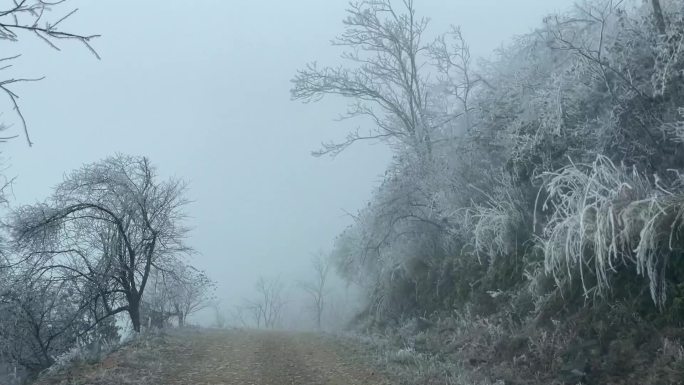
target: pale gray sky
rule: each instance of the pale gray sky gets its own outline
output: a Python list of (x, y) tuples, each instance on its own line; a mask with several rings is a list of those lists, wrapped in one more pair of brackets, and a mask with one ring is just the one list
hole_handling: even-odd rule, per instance
[[(245, 1), (219, 0), (188, 1), (72, 0), (66, 4), (80, 9), (62, 28), (82, 33), (103, 35), (93, 43), (103, 60), (98, 61), (77, 43), (64, 42), (59, 53), (28, 35), (20, 44), (4, 44), (3, 53), (23, 53), (11, 75), (47, 77), (44, 81), (16, 86), (35, 146), (29, 149), (21, 138), (4, 145), (3, 151), (11, 166), (6, 174), (18, 176), (14, 185), (15, 205), (44, 199), (64, 173), (117, 152), (149, 156), (163, 175), (175, 175), (190, 181), (190, 197), (194, 202), (188, 209), (194, 229), (188, 242), (200, 253), (192, 261), (219, 282), (219, 295), (229, 303), (247, 294), (259, 274), (280, 274), (287, 280), (306, 268), (312, 251), (330, 246), (335, 236), (351, 222), (342, 209), (353, 212), (365, 204), (389, 161), (389, 152), (381, 145), (358, 145), (334, 159), (310, 157), (309, 153), (323, 141), (342, 136), (349, 123), (332, 122), (345, 105), (337, 99), (306, 106), (289, 100), (290, 81), (296, 70), (311, 60), (324, 64), (339, 64), (339, 51), (328, 44), (341, 30), (346, 0)], [(445, 31), (449, 24), (460, 25), (475, 57), (486, 55), (515, 34), (529, 32), (549, 12), (568, 8), (571, 0), (415, 0), (419, 14), (431, 17), (430, 34)], [(0, 104), (4, 122), (11, 119), (10, 104)]]

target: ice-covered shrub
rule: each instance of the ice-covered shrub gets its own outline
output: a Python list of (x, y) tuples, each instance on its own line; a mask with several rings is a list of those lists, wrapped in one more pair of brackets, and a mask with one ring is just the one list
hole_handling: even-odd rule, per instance
[(579, 275), (586, 295), (604, 295), (611, 288), (611, 274), (617, 272), (619, 266), (634, 266), (637, 273), (648, 277), (653, 302), (661, 306), (665, 304), (667, 294), (666, 272), (670, 255), (682, 248), (681, 229), (684, 212), (684, 192), (681, 188), (681, 178), (674, 178), (666, 187), (656, 174), (652, 181), (633, 167), (617, 166), (605, 156), (599, 156), (592, 164), (571, 164), (557, 171), (545, 173), (541, 176), (546, 179), (543, 190), (548, 195), (540, 204), (542, 209), (550, 214), (540, 240), (544, 251), (546, 271), (553, 274), (559, 282), (562, 276)]
[(54, 358), (54, 363), (45, 371), (48, 373), (54, 373), (59, 372), (81, 363), (93, 363), (100, 362), (107, 355), (120, 347), (121, 343), (117, 342), (99, 341), (100, 340), (84, 345), (76, 346)]
[(525, 219), (518, 202), (511, 191), (503, 191), (495, 197), (490, 196), (485, 204), (475, 204), (466, 210), (465, 222), (471, 232), (471, 243), (479, 261), (491, 263), (498, 257), (505, 256), (515, 253), (516, 246), (525, 239), (518, 239), (517, 234), (521, 229), (525, 228)]

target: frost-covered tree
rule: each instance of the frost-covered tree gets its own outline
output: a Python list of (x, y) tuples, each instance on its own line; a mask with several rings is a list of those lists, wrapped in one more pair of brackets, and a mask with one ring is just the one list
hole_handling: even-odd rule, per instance
[(325, 256), (323, 252), (320, 252), (311, 259), (311, 264), (314, 274), (313, 279), (307, 281), (303, 281), (299, 283), (300, 288), (307, 293), (312, 302), (312, 307), (316, 323), (317, 330), (322, 330), (322, 324), (321, 324), (323, 313), (326, 307), (327, 299), (326, 299), (328, 290), (327, 286), (329, 270), (330, 270), (330, 260)]
[(52, 196), (44, 203), (20, 207), (12, 212), (10, 229), (17, 249), (22, 257), (39, 271), (49, 271), (53, 274), (81, 282), (91, 288), (89, 300), (100, 305), (99, 321), (123, 312), (127, 312), (134, 330), (141, 331), (140, 305), (153, 269), (163, 269), (189, 250), (184, 241), (186, 232), (183, 209), (186, 203), (184, 182), (175, 179), (159, 180), (156, 170), (147, 158), (118, 155), (96, 163), (86, 165), (70, 174), (55, 189)]
[[(486, 189), (500, 172), (495, 167), (502, 162), (499, 157), (483, 156), (483, 149), (491, 150), (492, 139), (482, 134), (477, 91), (487, 83), (473, 70), (468, 45), (457, 27), (431, 41), (426, 41), (427, 19), (418, 17), (412, 1), (362, 1), (351, 3), (345, 21), (345, 32), (332, 43), (345, 49), (343, 66), (319, 68), (315, 63), (298, 72), (293, 81), (292, 97), (299, 100), (314, 101), (326, 95), (341, 95), (351, 102), (343, 118), (366, 117), (368, 135), (352, 131), (342, 143), (327, 143), (316, 155), (338, 153), (358, 140), (382, 140), (390, 145), (395, 155), (382, 183), (368, 207), (355, 216), (356, 225), (341, 238), (354, 234), (354, 243), (334, 252), (335, 263), (348, 277), (361, 284), (375, 297), (378, 308), (411, 307), (417, 302), (425, 302), (417, 292), (427, 266), (441, 266), (443, 257), (459, 246), (448, 239), (463, 228), (462, 209), (472, 201), (483, 201), (486, 197), (477, 191)], [(383, 294), (389, 286), (400, 287), (405, 291), (391, 299)], [(411, 289), (414, 295), (405, 295)]]
[[(344, 21), (345, 32), (332, 41), (334, 45), (345, 48), (342, 58), (350, 65), (335, 67), (320, 67), (314, 62), (298, 72), (293, 80), (292, 98), (306, 102), (315, 101), (327, 95), (340, 95), (350, 100), (348, 109), (341, 118), (367, 117), (370, 123), (367, 130), (356, 130), (349, 133), (344, 141), (326, 143), (314, 155), (337, 154), (355, 142), (363, 140), (383, 140), (399, 151), (406, 151), (422, 161), (430, 161), (435, 143), (441, 129), (463, 113), (459, 108), (466, 104), (477, 81), (469, 72), (470, 61), (468, 49), (457, 29), (443, 36), (435, 44), (425, 43), (423, 35), (428, 23), (427, 19), (418, 17), (412, 0), (403, 1), (398, 8), (390, 0), (350, 2), (347, 17)], [(448, 96), (457, 97), (462, 103), (457, 108), (443, 101)], [(430, 82), (431, 71), (441, 73), (438, 84)]]
[(154, 290), (145, 300), (156, 313), (162, 318), (161, 322), (165, 322), (170, 318), (176, 318), (179, 326), (184, 326), (187, 317), (210, 306), (214, 300), (213, 295), (215, 284), (205, 273), (179, 260), (177, 263), (171, 266), (166, 266), (164, 270), (156, 270), (153, 284)]
[[(30, 36), (40, 39), (53, 49), (60, 50), (59, 45), (60, 41), (67, 40), (77, 41), (85, 45), (95, 56), (99, 58), (96, 52), (90, 44), (91, 40), (99, 35), (86, 35), (67, 31), (61, 28), (72, 15), (76, 13), (77, 9), (62, 11), (65, 1), (50, 2), (42, 0), (19, 0), (17, 1), (8, 1), (0, 7), (0, 41), (16, 42)], [(10, 105), (18, 117), (23, 129), (28, 145), (32, 144), (28, 131), (25, 118), (20, 109), (18, 102), (19, 96), (10, 88), (14, 83), (40, 80), (40, 78), (11, 78), (0, 79), (0, 89), (9, 99)], [(13, 60), (18, 58), (21, 54), (7, 55), (3, 54), (0, 58), (0, 71), (11, 68)], [(0, 122), (0, 130), (8, 127)], [(50, 15), (61, 11), (62, 12), (54, 17)], [(0, 140), (6, 140), (11, 137), (5, 137)]]
[(270, 329), (278, 327), (281, 321), (285, 304), (284, 292), (285, 288), (283, 282), (277, 277), (269, 278), (259, 277), (255, 285), (255, 298), (246, 300), (242, 308), (248, 312), (251, 316), (255, 325), (259, 327), (263, 326)]
[(76, 282), (46, 275), (37, 274), (33, 271), (28, 271), (23, 274), (13, 277), (12, 285), (0, 293), (0, 315), (3, 319), (0, 323), (0, 350), (7, 359), (31, 370), (44, 369), (53, 363), (54, 357), (70, 349), (83, 334), (87, 320), (86, 305), (77, 294)]

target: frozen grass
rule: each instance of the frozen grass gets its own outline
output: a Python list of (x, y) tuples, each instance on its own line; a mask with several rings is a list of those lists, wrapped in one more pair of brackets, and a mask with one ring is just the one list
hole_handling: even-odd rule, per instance
[(340, 341), (352, 341), (351, 345), (361, 345), (368, 360), (393, 379), (397, 384), (408, 385), (419, 384), (442, 385), (504, 385), (506, 379), (513, 377), (491, 371), (482, 366), (495, 355), (498, 341), (510, 333), (503, 325), (489, 318), (476, 316), (466, 309), (463, 313), (444, 314), (437, 319), (426, 330), (416, 331), (418, 319), (405, 319), (399, 327), (381, 331), (367, 332), (363, 334), (347, 333), (340, 336)]
[(52, 374), (67, 370), (72, 367), (83, 363), (88, 364), (98, 363), (107, 355), (119, 348), (121, 344), (117, 342), (99, 342), (99, 341), (86, 346), (79, 346), (75, 347), (61, 355), (55, 358), (54, 364), (47, 369), (45, 373)]
[(436, 316), (428, 329), (416, 333), (414, 320), (407, 319), (398, 327), (361, 335), (347, 334), (340, 340), (353, 340), (352, 345), (363, 345), (368, 362), (372, 362), (398, 384), (469, 385), (515, 384), (546, 385), (605, 383), (622, 383), (626, 377), (633, 383), (648, 385), (679, 384), (684, 372), (684, 350), (681, 332), (658, 333), (647, 320), (640, 318), (626, 305), (602, 306), (600, 314), (587, 307), (568, 318), (549, 319), (549, 323), (535, 324), (530, 320), (520, 323), (510, 321), (510, 307), (490, 316), (480, 316), (467, 311)]
[(467, 210), (464, 220), (466, 227), (470, 229), (473, 247), (476, 255), (481, 263), (484, 255), (491, 263), (496, 257), (513, 254), (516, 243), (516, 232), (524, 223), (523, 215), (510, 191), (502, 191), (497, 198), (488, 196), (487, 204), (476, 204)]
[(557, 171), (543, 174), (545, 192), (549, 194), (542, 203), (542, 209), (551, 215), (540, 240), (544, 251), (546, 271), (554, 276), (559, 284), (563, 277), (579, 274), (586, 296), (602, 296), (610, 289), (611, 275), (621, 265), (634, 265), (637, 273), (648, 277), (653, 301), (661, 307), (666, 301), (665, 280), (664, 276), (670, 254), (681, 246), (680, 234), (684, 209), (684, 196), (679, 185), (681, 178), (677, 178), (667, 187), (661, 185), (661, 179), (656, 175), (653, 182), (633, 168), (614, 165), (607, 157), (599, 156), (592, 164), (584, 165), (571, 164)]
[(156, 383), (163, 369), (160, 359), (160, 352), (167, 346), (167, 337), (162, 333), (156, 331), (133, 336), (121, 343), (103, 344), (86, 348), (74, 349), (57, 358), (56, 363), (42, 374), (34, 385), (108, 385), (112, 384), (131, 385), (150, 385)]
[(363, 343), (367, 349), (366, 353), (371, 361), (384, 372), (395, 380), (397, 384), (406, 385), (422, 384), (445, 385), (503, 385), (504, 381), (491, 381), (478, 374), (473, 372), (471, 368), (467, 368), (462, 361), (449, 359), (435, 352), (419, 352), (413, 347), (396, 348), (396, 343), (392, 337), (378, 334), (366, 335), (347, 334), (342, 337), (346, 340), (352, 340)]

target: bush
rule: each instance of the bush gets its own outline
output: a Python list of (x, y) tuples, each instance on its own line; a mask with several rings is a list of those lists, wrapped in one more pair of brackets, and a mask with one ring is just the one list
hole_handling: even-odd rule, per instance
[(684, 241), (681, 237), (682, 216), (684, 212), (684, 192), (681, 188), (681, 179), (677, 178), (668, 186), (663, 186), (660, 178), (656, 175), (652, 183), (634, 167), (616, 166), (607, 157), (599, 156), (591, 165), (572, 164), (554, 172), (544, 173), (541, 177), (546, 179), (543, 190), (548, 194), (541, 206), (551, 214), (540, 239), (544, 251), (546, 271), (554, 275), (559, 283), (563, 277), (570, 277), (575, 273), (579, 274), (586, 296), (604, 296), (611, 287), (611, 277), (623, 265), (636, 267), (636, 273), (648, 277), (652, 299), (659, 306), (664, 306), (667, 298), (667, 278), (668, 261), (673, 254), (684, 249)]

